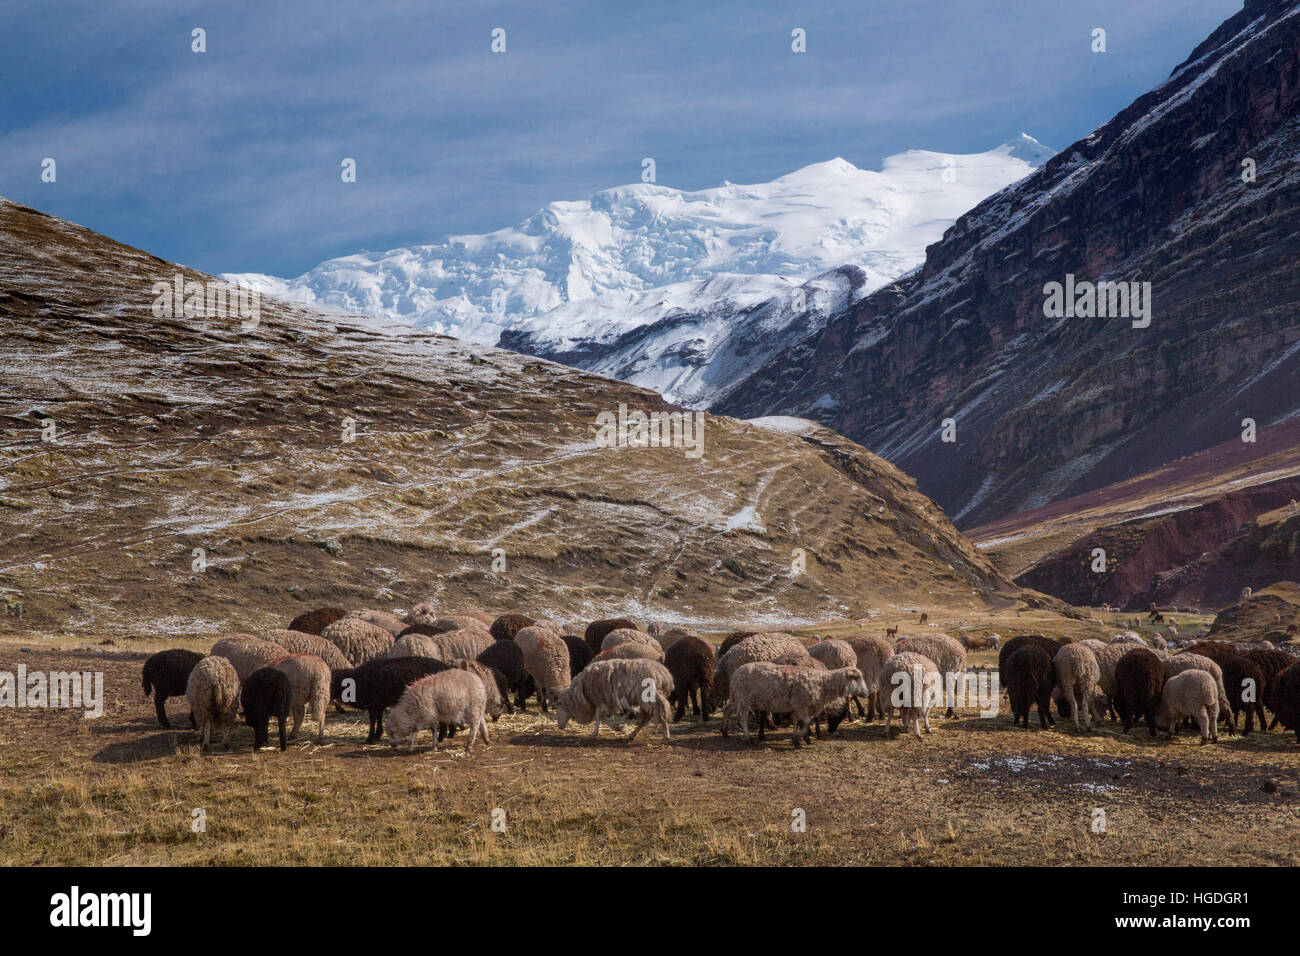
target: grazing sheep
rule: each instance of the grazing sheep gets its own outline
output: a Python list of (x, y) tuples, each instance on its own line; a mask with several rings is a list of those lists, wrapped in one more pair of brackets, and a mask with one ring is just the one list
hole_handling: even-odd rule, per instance
[(663, 662), (665, 655), (661, 645), (652, 640), (648, 643), (636, 640), (631, 640), (606, 648), (593, 658), (594, 661), (624, 658), (643, 658)]
[(405, 657), (423, 657), (442, 660), (442, 649), (435, 636), (419, 633), (408, 633), (398, 639), (383, 657), (387, 659), (397, 659)]
[(825, 664), (828, 669), (833, 670), (853, 667), (857, 667), (857, 655), (855, 651), (847, 642), (837, 639), (826, 639), (807, 649), (809, 655)]
[(669, 739), (671, 714), (669, 700), (675, 690), (672, 675), (663, 664), (643, 658), (624, 658), (593, 662), (576, 677), (573, 682), (556, 696), (557, 727), (562, 731), (570, 719), (580, 723), (594, 722), (592, 737), (597, 736), (601, 720), (626, 711), (633, 711), (639, 718), (638, 725), (627, 739), (628, 744), (651, 719), (658, 719), (662, 727), (665, 741)]
[(502, 615), (496, 618), (489, 627), (489, 632), (495, 640), (514, 640), (518, 632), (523, 629), (535, 626), (536, 622), (531, 618), (523, 615), (510, 613)]
[(263, 635), (263, 639), (279, 646), (289, 653), (304, 653), (311, 654), (323, 660), (332, 671), (351, 668), (351, 664), (336, 645), (319, 636), (286, 630), (273, 630)]
[(337, 607), (324, 607), (300, 614), (291, 621), (287, 629), (298, 632), (312, 634), (319, 636), (325, 627), (346, 616), (348, 611)]
[(1278, 677), (1294, 663), (1295, 659), (1285, 652), (1273, 649), (1263, 649), (1256, 646), (1250, 646), (1242, 650), (1243, 655), (1260, 668), (1264, 676), (1264, 686), (1261, 694), (1261, 698), (1265, 706), (1275, 714), (1268, 727), (1268, 731), (1274, 729), (1279, 724), (1277, 700), (1275, 700)]
[(1021, 647), (1031, 643), (1041, 646), (1053, 657), (1067, 641), (1048, 637), (1041, 634), (1030, 634), (1011, 637), (999, 650), (999, 683), (1001, 688), (1005, 689), (1008, 685), (1005, 663), (1011, 654)]
[(420, 678), (449, 669), (449, 664), (427, 657), (409, 656), (392, 659), (373, 659), (352, 670), (334, 672), (331, 679), (331, 697), (354, 708), (368, 711), (370, 722), (367, 743), (374, 743), (383, 737), (383, 714), (386, 709), (395, 705), (409, 685)]
[(1295, 731), (1297, 741), (1300, 741), (1300, 663), (1295, 663), (1275, 676), (1273, 686), (1272, 705), (1275, 715), (1275, 721), (1280, 722), (1284, 728)]
[(1137, 650), (1144, 649), (1146, 645), (1137, 645), (1122, 641), (1118, 641), (1093, 651), (1098, 663), (1099, 671), (1098, 683), (1103, 695), (1107, 698), (1106, 709), (1111, 711), (1114, 717), (1114, 704), (1117, 694), (1116, 666), (1124, 656)]
[(329, 668), (321, 659), (309, 654), (291, 654), (280, 658), (268, 665), (285, 674), (289, 679), (291, 690), (290, 704), (293, 721), (290, 739), (296, 737), (305, 715), (310, 704), (312, 720), (318, 725), (317, 743), (325, 742), (325, 718), (331, 690), (331, 673)]
[(234, 667), (240, 681), (246, 680), (257, 669), (284, 655), (284, 649), (278, 645), (253, 636), (240, 634), (221, 639), (213, 645), (210, 655), (228, 659)]
[(883, 710), (880, 706), (878, 688), (884, 665), (894, 653), (894, 648), (887, 639), (865, 632), (861, 632), (842, 638), (855, 652), (857, 659), (857, 667), (862, 673), (869, 691), (867, 708), (864, 715), (860, 700), (858, 704), (859, 715), (871, 720), (878, 716), (883, 717)]
[(394, 643), (394, 636), (386, 629), (356, 617), (346, 617), (327, 626), (322, 632), (321, 636), (337, 646), (347, 660), (354, 667), (373, 659), (385, 656)]
[(1115, 666), (1115, 678), (1116, 692), (1113, 699), (1123, 726), (1123, 732), (1127, 734), (1136, 723), (1138, 717), (1144, 718), (1151, 736), (1156, 737), (1155, 713), (1160, 700), (1165, 678), (1163, 660), (1150, 649), (1138, 648), (1120, 658)]
[(509, 698), (509, 689), (503, 674), (475, 660), (459, 658), (451, 662), (451, 666), (475, 674), (483, 682), (485, 690), (485, 712), (495, 723), (502, 712), (514, 713)]
[(904, 732), (909, 730), (920, 740), (922, 725), (927, 734), (932, 732), (929, 720), (929, 710), (943, 699), (943, 678), (938, 668), (930, 658), (920, 653), (903, 651), (892, 655), (883, 668), (878, 689), (886, 720), (885, 733), (889, 738), (894, 710), (898, 708)]
[(677, 706), (673, 720), (682, 721), (689, 702), (693, 713), (706, 722), (709, 718), (713, 676), (717, 661), (713, 646), (697, 635), (684, 635), (675, 640), (666, 648), (664, 662), (672, 677), (674, 687), (673, 696), (669, 701)]
[(821, 667), (784, 666), (768, 662), (755, 662), (738, 667), (732, 676), (732, 693), (724, 711), (724, 735), (728, 712), (737, 716), (747, 742), (751, 741), (749, 714), (754, 711), (772, 714), (790, 713), (793, 719), (792, 742), (796, 748), (801, 746), (813, 720), (835, 701), (853, 696), (863, 696), (869, 693), (860, 672), (852, 666), (832, 670)]
[(246, 722), (254, 731), (254, 752), (268, 743), (270, 718), (277, 717), (281, 752), (287, 749), (286, 729), (291, 709), (292, 690), (288, 676), (281, 671), (271, 667), (261, 667), (253, 673), (241, 688), (240, 699)]
[(1056, 682), (1069, 706), (1076, 730), (1080, 729), (1079, 713), (1082, 708), (1084, 728), (1091, 729), (1091, 713), (1092, 697), (1100, 675), (1098, 662), (1092, 649), (1080, 643), (1068, 644), (1057, 652), (1053, 660), (1056, 677)]
[(1097, 638), (1089, 638), (1076, 642), (1087, 647), (1095, 652), (1109, 645)]
[(1178, 722), (1184, 717), (1193, 717), (1200, 732), (1202, 746), (1211, 740), (1217, 743), (1217, 723), (1221, 691), (1212, 674), (1198, 668), (1193, 668), (1174, 674), (1165, 681), (1155, 719), (1157, 728), (1166, 732), (1171, 738), (1176, 735)]
[(1151, 641), (1151, 647), (1165, 652), (1169, 646), (1168, 642), (1165, 637), (1158, 634), (1152, 636)]
[(602, 643), (606, 635), (615, 630), (622, 629), (640, 630), (639, 625), (630, 619), (623, 618), (597, 620), (588, 624), (584, 633), (584, 638), (594, 654), (599, 653), (602, 648)]
[(428, 622), (422, 620), (418, 626), (428, 629), (424, 633), (431, 633), (435, 634), (471, 628), (488, 631), (493, 621), (489, 620), (486, 625), (477, 617), (472, 615), (451, 615), (437, 618)]
[(1266, 730), (1267, 722), (1262, 698), (1267, 682), (1264, 672), (1260, 666), (1244, 655), (1236, 654), (1224, 660), (1220, 664), (1234, 724), (1243, 709), (1245, 714), (1244, 736), (1253, 732), (1257, 716), (1261, 731)]
[(583, 639), (571, 634), (562, 634), (561, 638), (568, 647), (570, 664), (570, 677), (577, 676), (590, 662), (594, 656), (589, 646)]
[(663, 646), (646, 632), (629, 628), (617, 628), (607, 633), (602, 639), (599, 651), (604, 651), (628, 642), (637, 642), (656, 645), (662, 652)]
[(995, 633), (990, 635), (987, 639), (989, 643), (989, 648), (995, 650), (1000, 649), (1001, 643), (1001, 636)]
[(390, 712), (387, 731), (391, 746), (395, 749), (402, 738), (407, 740), (408, 751), (413, 750), (415, 738), (420, 731), (430, 728), (434, 737), (434, 751), (438, 749), (441, 726), (465, 725), (470, 729), (466, 752), (471, 752), (474, 743), (481, 733), (485, 747), (491, 744), (485, 717), (486, 693), (483, 681), (468, 671), (452, 668), (419, 679), (408, 686)]
[(1190, 669), (1201, 669), (1211, 674), (1219, 690), (1219, 698), (1215, 712), (1225, 718), (1230, 735), (1235, 735), (1236, 729), (1223, 679), (1222, 669), (1214, 660), (1204, 655), (1184, 651), (1163, 661), (1167, 683), (1172, 676)]
[[(788, 634), (777, 633), (754, 635), (738, 643), (719, 657), (713, 679), (713, 702), (715, 707), (722, 707), (730, 695), (730, 677), (740, 665), (757, 662), (775, 662), (779, 657), (785, 661), (800, 661), (812, 659), (800, 641)], [(727, 719), (725, 709), (723, 714), (724, 730)]]
[(525, 669), (533, 680), (542, 712), (546, 712), (548, 700), (570, 683), (570, 665), (567, 644), (561, 637), (544, 628), (530, 626), (522, 629), (516, 635), (515, 642), (523, 649)]
[(744, 630), (729, 632), (724, 638), (719, 648), (718, 653), (719, 658), (726, 654), (735, 645), (748, 638), (759, 634), (762, 632)]
[(664, 649), (665, 653), (677, 642), (687, 637), (703, 640), (701, 635), (687, 628), (679, 627), (671, 627), (654, 635)]
[(405, 619), (408, 626), (425, 625), (431, 625), (440, 617), (433, 604), (428, 602), (421, 602), (412, 607), (408, 612)]
[(935, 663), (944, 678), (944, 701), (946, 705), (945, 717), (954, 717), (958, 689), (964, 689), (966, 670), (966, 650), (958, 641), (946, 634), (935, 633), (925, 635), (905, 637), (895, 647), (896, 652), (921, 653)]
[(495, 642), (491, 634), (480, 626), (476, 625), (474, 627), (441, 633), (431, 638), (441, 652), (434, 655), (439, 659), (450, 661), (454, 659), (462, 659), (473, 660)]
[(189, 675), (198, 662), (205, 658), (202, 654), (184, 649), (172, 649), (159, 652), (148, 658), (142, 669), (143, 692), (146, 698), (153, 692), (157, 719), (162, 728), (170, 729), (165, 709), (165, 702), (168, 697), (185, 696)]
[(350, 612), (347, 617), (361, 620), (379, 627), (388, 632), (394, 640), (404, 631), (408, 625), (406, 621), (388, 612), (371, 609), (362, 609)]
[(201, 752), (210, 749), (212, 728), (216, 727), (223, 732), (223, 747), (229, 751), (231, 733), (236, 722), (239, 703), (240, 680), (234, 666), (226, 657), (211, 655), (200, 660), (191, 671), (187, 680), (186, 694), (195, 727), (200, 736)]
[(1026, 644), (1015, 651), (1007, 660), (1008, 694), (1013, 715), (1013, 727), (1023, 725), (1027, 730), (1030, 707), (1036, 704), (1041, 728), (1046, 729), (1054, 722), (1050, 713), (1051, 693), (1055, 683), (1052, 657), (1044, 648), (1034, 644)]
[[(494, 669), (503, 675), (509, 692), (514, 695), (514, 706), (522, 710), (528, 697), (533, 691), (532, 680), (525, 668), (523, 650), (513, 641), (494, 641), (493, 646), (484, 650), (475, 660)], [(571, 656), (571, 668), (573, 662), (572, 647), (570, 644)], [(589, 652), (584, 642), (578, 642)]]

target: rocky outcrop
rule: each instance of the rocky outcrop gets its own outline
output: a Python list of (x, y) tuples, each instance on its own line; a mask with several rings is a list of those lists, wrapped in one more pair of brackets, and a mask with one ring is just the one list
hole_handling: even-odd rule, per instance
[[(782, 414), (816, 418), (901, 466), (964, 527), (1119, 481), (1238, 435), (1248, 417), (1262, 430), (1300, 408), (1300, 268), (1300, 231), (1300, 7), (1292, 0), (1253, 0), (1202, 43), (1168, 80), (1087, 137), (1060, 152), (1036, 173), (975, 207), (929, 249), (923, 267), (828, 320), (824, 328), (776, 357), (713, 406), (722, 413), (746, 416)], [(1135, 328), (1130, 318), (1047, 318), (1044, 286), (1067, 278), (1151, 283), (1153, 310), (1149, 327)], [(941, 421), (955, 419), (955, 441), (943, 441)]]

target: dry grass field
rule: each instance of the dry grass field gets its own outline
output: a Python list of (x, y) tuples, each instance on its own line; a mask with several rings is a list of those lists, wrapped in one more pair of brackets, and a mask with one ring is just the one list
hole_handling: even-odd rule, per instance
[[(91, 722), (67, 711), (0, 709), (0, 863), (121, 865), (582, 864), (768, 865), (833, 864), (961, 865), (992, 864), (1295, 865), (1300, 859), (1300, 749), (1291, 733), (1256, 734), (1201, 748), (1191, 736), (1157, 744), (1140, 728), (1126, 738), (1112, 722), (1078, 735), (1062, 721), (1051, 731), (1012, 729), (1009, 713), (985, 720), (970, 710), (937, 722), (928, 738), (885, 737), (881, 722), (847, 721), (833, 737), (795, 751), (784, 728), (762, 746), (719, 736), (717, 717), (704, 726), (688, 715), (668, 743), (645, 732), (629, 747), (607, 728), (593, 741), (586, 726), (561, 730), (535, 707), (492, 724), (493, 745), (467, 757), (462, 733), (435, 755), (427, 735), (412, 754), (365, 742), (365, 715), (331, 713), (324, 747), (303, 736), (286, 751), (251, 751), (251, 729), (239, 726), (231, 750), (200, 756), (192, 730), (160, 730), (139, 684), (140, 665), (152, 645), (130, 650), (81, 646), (74, 639), (0, 643), (0, 668), (103, 671), (106, 701), (104, 716)], [(1032, 630), (1047, 612), (1023, 612), (1019, 631)], [(186, 724), (184, 701), (171, 700), (173, 724)], [(190, 830), (195, 808), (206, 812), (206, 832)], [(1007, 613), (983, 624), (1012, 633)], [(492, 830), (493, 810), (505, 810), (505, 832)], [(1105, 832), (1092, 832), (1095, 810), (1105, 811)], [(806, 832), (792, 829), (795, 810), (805, 811)], [(1099, 625), (1055, 618), (1081, 633)], [(993, 662), (992, 654), (971, 655), (975, 668)]]

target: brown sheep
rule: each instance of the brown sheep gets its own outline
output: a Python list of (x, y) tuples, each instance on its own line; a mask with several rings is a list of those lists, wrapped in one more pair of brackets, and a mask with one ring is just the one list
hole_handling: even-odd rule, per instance
[(494, 639), (499, 641), (506, 640), (513, 640), (518, 632), (525, 628), (534, 626), (536, 622), (532, 618), (519, 614), (504, 614), (495, 619), (489, 627), (489, 632)]
[(606, 635), (612, 631), (622, 628), (640, 631), (640, 627), (635, 621), (625, 618), (595, 620), (588, 624), (584, 633), (584, 638), (594, 654), (598, 654), (601, 650), (603, 641)]
[(347, 615), (346, 610), (336, 607), (324, 607), (300, 614), (289, 624), (287, 629), (319, 636), (325, 627)]
[(1151, 737), (1156, 737), (1155, 715), (1160, 700), (1165, 678), (1163, 663), (1159, 656), (1149, 649), (1138, 648), (1118, 659), (1115, 669), (1116, 695), (1114, 703), (1123, 725), (1123, 732), (1128, 733), (1140, 716), (1145, 720)]
[(712, 692), (713, 674), (717, 661), (713, 646), (699, 636), (687, 635), (675, 640), (665, 653), (664, 663), (672, 676), (674, 690), (669, 702), (676, 705), (675, 722), (683, 719), (688, 701), (694, 714), (707, 721), (710, 715), (710, 696)]

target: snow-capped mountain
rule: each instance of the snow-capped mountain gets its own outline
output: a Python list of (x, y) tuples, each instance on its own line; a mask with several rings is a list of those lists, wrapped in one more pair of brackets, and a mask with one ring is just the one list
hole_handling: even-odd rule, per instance
[(604, 190), (586, 200), (551, 203), (523, 223), (485, 235), (451, 235), (436, 244), (331, 259), (294, 280), (254, 274), (227, 274), (228, 279), (251, 284), (266, 294), (386, 317), (472, 341), (493, 344), (505, 329), (525, 321), (533, 334), (552, 324), (538, 318), (560, 307), (591, 301), (591, 310), (568, 308), (555, 315), (555, 336), (546, 335), (547, 346), (593, 337), (604, 341), (627, 332), (634, 317), (643, 325), (663, 319), (650, 290), (687, 283), (660, 296), (677, 309), (685, 298), (712, 295), (708, 281), (718, 277), (761, 276), (761, 280), (743, 290), (730, 279), (722, 281), (734, 300), (756, 303), (785, 288), (840, 265), (853, 264), (865, 271), (867, 292), (920, 264), (926, 248), (962, 213), (992, 193), (1021, 178), (1053, 154), (1025, 134), (981, 155), (957, 155), (915, 150), (886, 158), (880, 171), (861, 170), (841, 158), (814, 164), (765, 184), (737, 185), (687, 192), (655, 184), (635, 184)]

